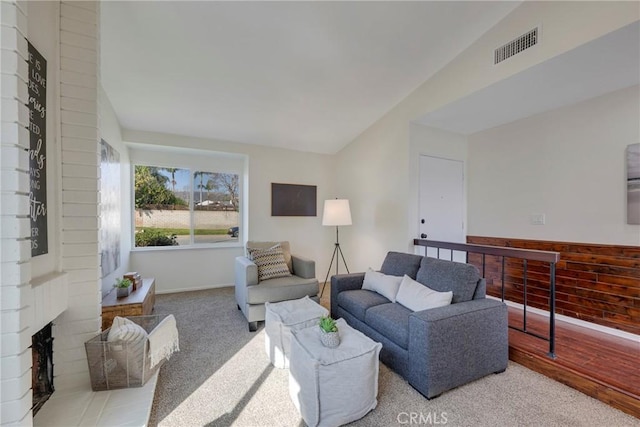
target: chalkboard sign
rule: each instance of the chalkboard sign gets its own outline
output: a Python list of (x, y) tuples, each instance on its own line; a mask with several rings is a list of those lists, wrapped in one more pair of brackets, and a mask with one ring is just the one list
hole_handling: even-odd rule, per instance
[(46, 61), (30, 42), (28, 46), (29, 62), (29, 87), (28, 91), (29, 99), (29, 114), (30, 148), (29, 152), (30, 196), (31, 242), (31, 255), (36, 256), (48, 253), (47, 207), (46, 180), (46, 84), (47, 76)]

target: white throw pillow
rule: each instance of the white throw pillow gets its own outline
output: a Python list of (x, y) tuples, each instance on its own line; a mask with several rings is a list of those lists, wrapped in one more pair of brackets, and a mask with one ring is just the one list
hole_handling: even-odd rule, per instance
[(119, 367), (128, 371), (131, 378), (143, 380), (144, 352), (148, 335), (144, 328), (132, 321), (122, 317), (116, 316), (110, 329), (108, 335), (107, 340), (110, 344), (110, 350)]
[(443, 292), (435, 291), (405, 275), (402, 279), (399, 289), (397, 293), (396, 301), (407, 308), (413, 311), (418, 311), (450, 305), (452, 300), (453, 295), (453, 291)]
[(387, 275), (373, 270), (370, 267), (365, 273), (362, 289), (374, 291), (388, 299), (392, 302), (396, 302), (396, 297), (402, 278), (398, 276)]

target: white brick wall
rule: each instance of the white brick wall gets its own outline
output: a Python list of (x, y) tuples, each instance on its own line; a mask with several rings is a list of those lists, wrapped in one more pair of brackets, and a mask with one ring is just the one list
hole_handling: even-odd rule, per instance
[(44, 327), (68, 308), (68, 275), (64, 273), (55, 272), (39, 278), (36, 280), (32, 280), (31, 284), (33, 296), (31, 304), (35, 307), (33, 311), (34, 317), (32, 330), (38, 331)]
[(98, 240), (99, 234), (99, 121), (97, 113), (99, 56), (99, 4), (95, 2), (61, 2), (60, 33), (60, 103), (62, 202), (62, 269), (68, 273), (69, 291), (70, 295), (68, 308), (54, 323), (54, 338), (55, 383), (57, 390), (88, 384), (89, 378), (84, 347), (84, 342), (99, 333), (101, 325), (100, 261)]
[[(99, 237), (99, 119), (98, 114), (99, 6), (97, 2), (62, 2), (60, 9), (60, 70), (56, 70), (60, 77), (60, 109), (61, 163), (51, 167), (59, 169), (62, 177), (60, 194), (52, 195), (56, 199), (62, 198), (61, 239), (61, 265), (69, 274), (55, 273), (31, 283), (28, 154), (29, 145), (28, 116), (27, 9), (24, 2), (2, 1), (0, 5), (1, 35), (1, 69), (0, 226), (0, 425), (32, 426), (31, 357), (31, 336), (44, 325), (56, 317), (53, 330), (54, 342), (55, 386), (58, 391), (90, 383), (83, 343), (100, 332), (101, 318)], [(48, 109), (59, 108), (56, 99), (48, 99)]]
[(1, 102), (0, 191), (0, 302), (0, 424), (5, 425), (17, 424), (32, 425), (31, 412), (32, 399), (31, 386), (31, 344), (33, 309), (30, 283), (30, 246), (29, 209), (28, 150), (29, 146), (27, 81), (28, 75), (27, 54), (27, 21), (25, 4), (19, 2), (3, 1), (0, 5), (1, 29)]

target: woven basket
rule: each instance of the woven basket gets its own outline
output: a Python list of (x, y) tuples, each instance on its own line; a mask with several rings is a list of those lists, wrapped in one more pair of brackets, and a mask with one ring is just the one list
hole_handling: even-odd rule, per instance
[[(128, 356), (123, 358), (122, 354), (129, 355), (139, 354), (139, 352), (128, 351), (133, 344), (121, 341), (107, 342), (110, 328), (85, 343), (89, 372), (93, 391), (109, 390), (134, 387), (142, 387), (160, 368), (164, 364), (164, 359), (152, 368), (150, 366), (150, 359), (148, 353), (148, 341), (144, 342), (145, 350), (142, 360), (134, 360)], [(166, 315), (128, 316), (127, 318), (139, 325), (149, 333), (155, 328)], [(134, 372), (133, 366), (142, 366), (141, 372)]]

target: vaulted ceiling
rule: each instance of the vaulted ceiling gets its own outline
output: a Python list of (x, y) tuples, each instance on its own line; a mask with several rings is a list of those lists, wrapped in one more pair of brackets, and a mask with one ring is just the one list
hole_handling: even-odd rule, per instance
[(463, 134), (470, 134), (517, 120), (539, 113), (573, 104), (617, 90), (640, 84), (640, 21), (624, 27), (589, 42), (570, 51), (531, 67), (517, 74), (455, 101), (421, 117), (417, 121), (425, 125)]
[[(500, 1), (406, 2), (270, 2), (112, 1), (101, 3), (101, 81), (123, 128), (274, 146), (321, 153), (336, 153), (518, 6), (519, 2)], [(416, 119), (426, 125), (468, 134), (640, 83), (640, 22), (635, 23), (549, 60)]]
[(144, 1), (124, 2), (108, 1), (101, 4), (101, 81), (123, 128), (275, 146), (322, 153), (336, 153), (520, 4), (516, 2), (473, 1), (427, 2), (229, 2)]

